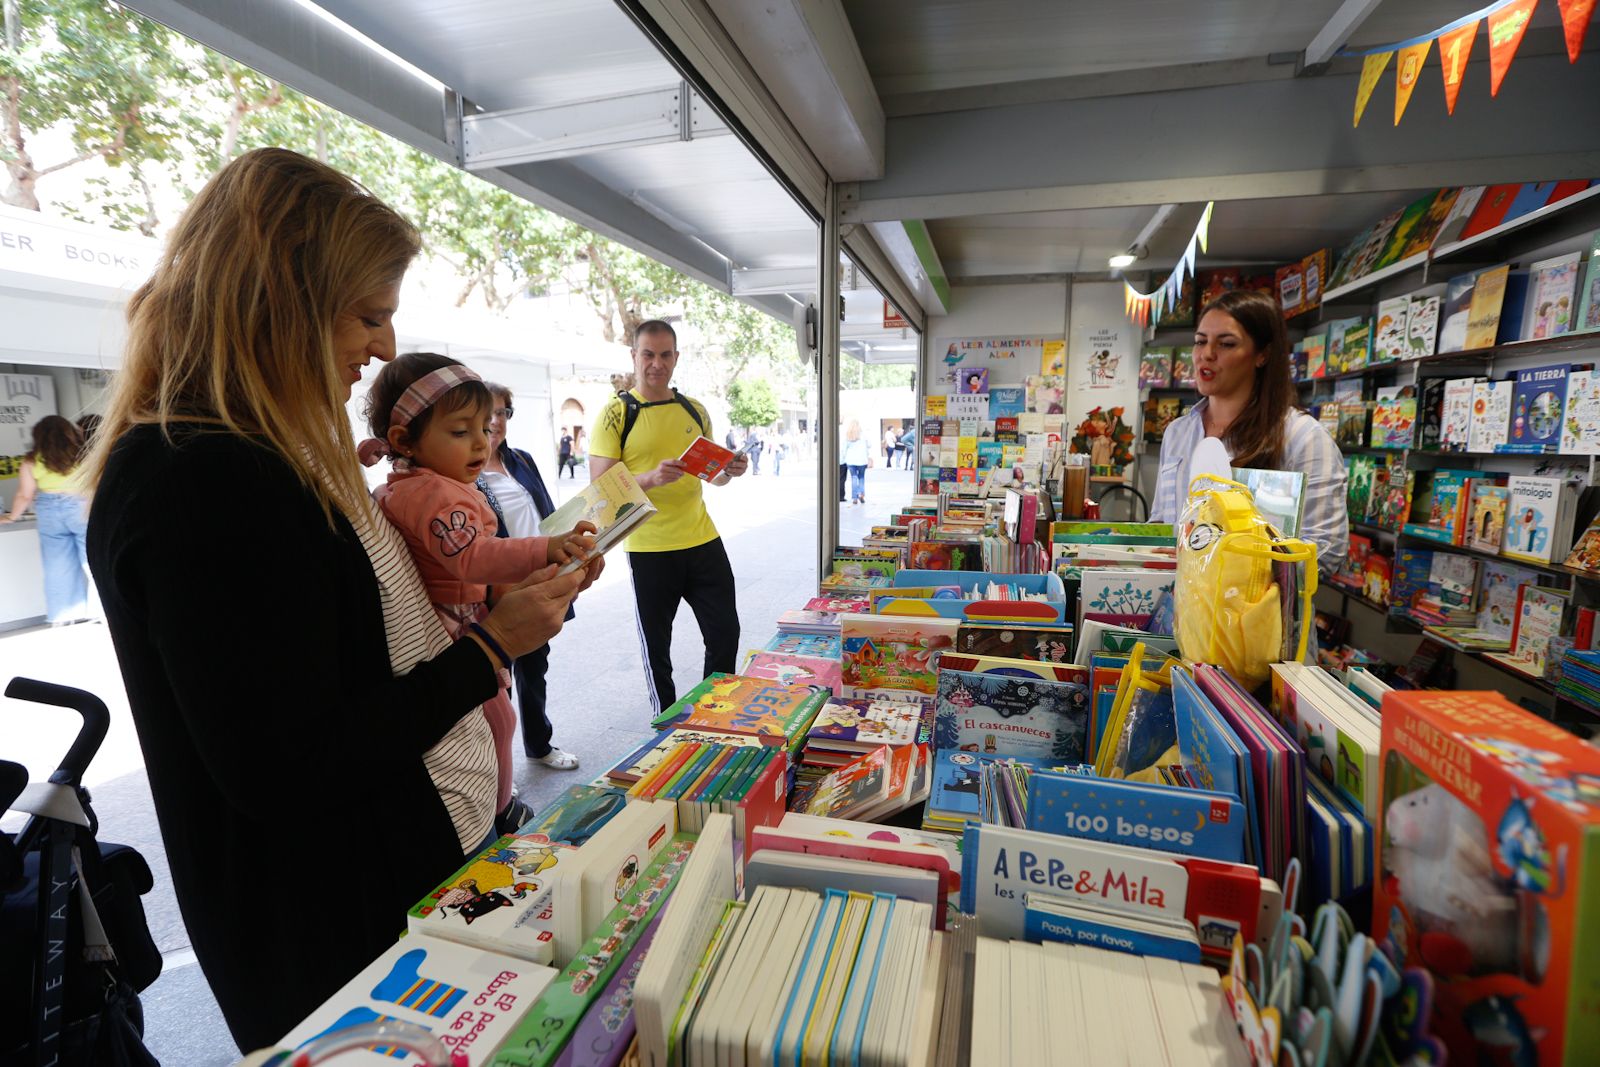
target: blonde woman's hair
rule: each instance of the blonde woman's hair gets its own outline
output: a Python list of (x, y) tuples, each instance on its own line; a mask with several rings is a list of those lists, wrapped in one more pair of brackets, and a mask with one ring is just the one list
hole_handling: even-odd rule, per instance
[(860, 438), (861, 434), (861, 427), (858, 420), (852, 419), (849, 423), (846, 430), (846, 436), (847, 440), (856, 440)]
[(122, 368), (85, 469), (89, 484), (98, 484), (117, 441), (136, 425), (157, 424), (170, 441), (175, 423), (198, 423), (214, 432), (246, 437), (279, 454), (317, 498), (331, 522), (334, 509), (353, 519), (363, 510), (366, 495), (332, 347), (335, 318), (352, 304), (398, 282), (421, 247), (416, 227), (354, 181), (322, 163), (285, 149), (264, 147), (229, 162), (196, 196), (171, 234), (153, 274), (128, 303), (129, 338)]

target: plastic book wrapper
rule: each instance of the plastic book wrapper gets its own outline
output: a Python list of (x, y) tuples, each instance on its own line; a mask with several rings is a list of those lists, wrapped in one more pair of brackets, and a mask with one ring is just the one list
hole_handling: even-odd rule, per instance
[[(1245, 485), (1213, 476), (1202, 476), (1191, 481), (1189, 501), (1179, 525), (1175, 636), (1186, 661), (1218, 664), (1251, 690), (1270, 678), (1270, 663), (1304, 658), (1313, 612), (1309, 604), (1317, 586), (1316, 548), (1307, 541), (1281, 536), (1260, 513)], [(1286, 628), (1280, 590), (1274, 572), (1274, 563), (1304, 563), (1299, 633)]]

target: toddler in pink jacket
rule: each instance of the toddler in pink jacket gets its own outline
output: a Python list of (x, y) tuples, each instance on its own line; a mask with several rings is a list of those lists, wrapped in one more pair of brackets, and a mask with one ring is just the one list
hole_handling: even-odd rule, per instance
[[(362, 461), (368, 465), (387, 455), (394, 465), (386, 484), (373, 491), (380, 508), (404, 538), (439, 619), (454, 640), (488, 615), (488, 587), (521, 582), (538, 569), (586, 552), (583, 527), (561, 537), (497, 538), (495, 514), (474, 484), (488, 457), (488, 424), (493, 398), (479, 377), (459, 362), (431, 352), (401, 355), (382, 369), (369, 395), (368, 416), (373, 438), (361, 446)], [(509, 670), (501, 669), (501, 692), (482, 706), (495, 740), (499, 767), (498, 828), (518, 821), (522, 805), (514, 805), (512, 747), (517, 716), (505, 690), (510, 686)]]

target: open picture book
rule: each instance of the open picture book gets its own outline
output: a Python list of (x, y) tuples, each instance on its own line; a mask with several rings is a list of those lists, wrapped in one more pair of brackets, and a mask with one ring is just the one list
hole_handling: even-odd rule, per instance
[[(592, 522), (597, 529), (595, 554), (603, 554), (619, 543), (634, 529), (655, 513), (656, 509), (632, 475), (622, 463), (614, 463), (605, 473), (580, 490), (576, 495), (541, 521), (539, 529), (543, 536), (561, 536), (583, 521)], [(565, 574), (581, 568), (588, 560), (574, 559), (562, 566), (558, 573)]]

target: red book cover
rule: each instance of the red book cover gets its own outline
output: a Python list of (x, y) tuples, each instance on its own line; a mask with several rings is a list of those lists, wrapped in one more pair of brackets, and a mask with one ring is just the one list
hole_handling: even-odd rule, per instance
[(1590, 186), (1591, 181), (1587, 179), (1559, 181), (1546, 201), (1546, 206), (1556, 203), (1585, 190)]
[(1460, 239), (1466, 239), (1488, 230), (1500, 224), (1503, 220), (1521, 187), (1520, 184), (1492, 185), (1483, 195), (1477, 207), (1460, 235)]
[(702, 436), (691, 443), (679, 459), (685, 464), (685, 472), (708, 482), (722, 473), (735, 457), (735, 453)]
[(744, 859), (755, 851), (754, 836), (760, 828), (778, 826), (786, 812), (789, 761), (783, 754), (776, 754), (741, 798), (735, 803), (733, 811), (734, 825), (736, 887), (738, 895), (742, 895)]
[(1600, 904), (1595, 878), (1600, 862), (1600, 749), (1492, 692), (1395, 691), (1382, 699), (1380, 810), (1374, 829), (1380, 868), (1373, 884), (1372, 932), (1378, 943), (1397, 952), (1396, 964), (1430, 971), (1435, 989), (1430, 1030), (1448, 1047), (1450, 1063), (1591, 1064), (1600, 1045), (1600, 1014), (1593, 1009), (1599, 967), (1593, 947)]

